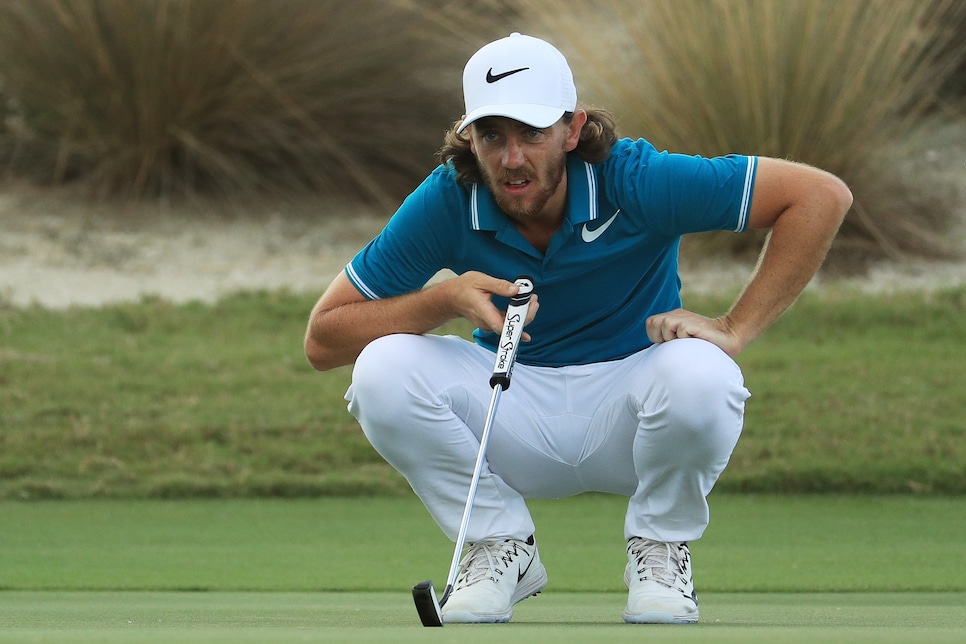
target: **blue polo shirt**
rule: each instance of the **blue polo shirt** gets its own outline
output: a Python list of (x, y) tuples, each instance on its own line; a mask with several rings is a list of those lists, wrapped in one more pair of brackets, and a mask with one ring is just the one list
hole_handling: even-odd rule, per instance
[[(540, 312), (527, 328), (533, 341), (521, 344), (517, 360), (525, 364), (556, 367), (621, 359), (651, 345), (644, 326), (648, 316), (681, 307), (678, 261), (679, 241), (683, 234), (719, 230), (746, 230), (758, 158), (737, 155), (709, 158), (659, 152), (645, 140), (620, 139), (605, 162), (590, 165), (571, 153), (567, 162), (567, 201), (564, 221), (543, 254), (530, 245), (503, 214), (484, 184), (458, 186), (453, 168), (439, 166), (402, 204), (383, 230), (351, 260), (345, 270), (353, 285), (368, 299), (380, 299), (408, 293), (424, 286), (439, 270), (449, 269), (458, 274), (473, 270), (512, 281), (520, 273), (532, 276), (540, 302)], [(497, 335), (476, 330), (474, 337), (478, 344), (495, 351)], [(495, 297), (496, 306), (505, 308), (507, 300)]]

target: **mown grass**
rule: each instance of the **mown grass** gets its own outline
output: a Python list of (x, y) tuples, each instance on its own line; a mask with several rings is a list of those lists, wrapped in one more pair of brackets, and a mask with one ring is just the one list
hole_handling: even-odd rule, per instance
[[(11, 529), (0, 532), (0, 591), (404, 592), (422, 579), (445, 580), (454, 544), (444, 537), (414, 494), (402, 497), (297, 499), (165, 500), (73, 500), (30, 503), (1, 501), (0, 510)], [(710, 500), (712, 520), (703, 537), (691, 544), (697, 589), (702, 592), (966, 592), (966, 582), (960, 573), (966, 563), (960, 520), (966, 503), (963, 497), (727, 495), (714, 492)], [(541, 557), (551, 579), (545, 593), (624, 593), (622, 574), (626, 558), (622, 527), (628, 499), (619, 496), (591, 494), (569, 499), (530, 501)]]
[(962, 594), (706, 594), (699, 625), (684, 627), (625, 625), (619, 619), (625, 597), (618, 594), (543, 595), (518, 605), (511, 624), (495, 626), (453, 625), (441, 630), (422, 628), (407, 593), (179, 593), (137, 592), (83, 593), (4, 593), (7, 618), (0, 633), (0, 642), (142, 643), (147, 642), (223, 642), (233, 644), (253, 642), (317, 642), (359, 644), (392, 642), (402, 644), (457, 640), (467, 644), (489, 644), (495, 637), (508, 644), (580, 644), (591, 641), (635, 644), (645, 639), (673, 643), (712, 642), (722, 644), (902, 643), (959, 644), (966, 635)]
[(452, 548), (414, 498), (268, 500), (264, 499), (163, 501), (89, 500), (30, 503), (0, 501), (0, 513), (15, 529), (0, 532), (0, 641), (164, 641), (272, 641), (405, 642), (441, 638), (463, 641), (562, 642), (712, 641), (717, 642), (959, 642), (964, 634), (964, 582), (959, 572), (966, 563), (959, 521), (965, 501), (961, 498), (736, 496), (713, 494), (711, 526), (703, 538), (691, 544), (702, 622), (687, 628), (626, 626), (619, 617), (627, 596), (620, 578), (626, 561), (621, 530), (626, 498), (600, 495), (531, 503), (541, 551), (551, 581), (543, 593), (516, 606), (510, 626), (422, 629), (408, 590), (415, 581), (444, 576)]
[[(249, 293), (228, 297), (215, 304), (176, 305), (157, 299), (105, 307), (57, 310), (0, 308), (0, 499), (111, 497), (149, 498), (408, 494), (406, 483), (374, 453), (345, 409), (342, 397), (351, 375), (348, 367), (322, 374), (313, 371), (302, 356), (301, 339), (313, 296), (278, 293)], [(962, 288), (930, 294), (880, 296), (809, 294), (739, 358), (753, 396), (748, 402), (745, 432), (718, 487), (724, 491), (966, 493), (966, 401), (961, 394), (965, 367), (960, 350), (966, 333), (966, 292)], [(714, 314), (726, 307), (725, 299), (690, 297), (687, 305)], [(454, 325), (445, 331), (466, 333), (469, 329)]]

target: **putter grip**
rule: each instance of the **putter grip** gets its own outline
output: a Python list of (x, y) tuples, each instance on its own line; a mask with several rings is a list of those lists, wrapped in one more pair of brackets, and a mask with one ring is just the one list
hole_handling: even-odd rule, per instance
[(516, 356), (534, 287), (532, 278), (523, 275), (518, 277), (514, 281), (520, 288), (518, 294), (511, 298), (507, 311), (501, 335), (497, 346), (495, 364), (493, 372), (489, 382), (491, 388), (498, 385), (505, 391), (510, 385), (511, 372)]

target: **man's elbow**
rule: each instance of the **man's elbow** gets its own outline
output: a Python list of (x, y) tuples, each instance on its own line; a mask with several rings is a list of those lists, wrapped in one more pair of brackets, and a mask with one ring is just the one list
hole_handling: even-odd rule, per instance
[(826, 172), (822, 171), (822, 175), (810, 185), (805, 195), (808, 205), (805, 212), (809, 212), (813, 222), (832, 236), (836, 235), (853, 203), (853, 195), (847, 184), (836, 176)]
[(327, 371), (343, 365), (347, 362), (338, 360), (336, 356), (322, 344), (310, 337), (306, 337), (303, 347), (305, 355), (310, 365), (315, 369), (319, 371)]
[(827, 188), (833, 205), (831, 209), (835, 214), (839, 216), (840, 221), (844, 218), (851, 207), (853, 203), (853, 195), (846, 183), (839, 178), (830, 174)]

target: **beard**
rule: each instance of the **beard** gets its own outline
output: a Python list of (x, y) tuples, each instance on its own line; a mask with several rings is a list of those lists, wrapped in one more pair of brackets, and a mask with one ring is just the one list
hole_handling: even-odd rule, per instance
[[(562, 180), (566, 165), (566, 152), (562, 150), (560, 154), (548, 159), (543, 171), (533, 172), (525, 170), (502, 171), (497, 175), (491, 174), (485, 166), (478, 162), (478, 166), (485, 184), (493, 196), (499, 208), (510, 218), (524, 221), (536, 218), (541, 214), (548, 201), (555, 193)], [(520, 198), (507, 195), (502, 188), (505, 183), (525, 179), (538, 188), (537, 192), (528, 198)]]

